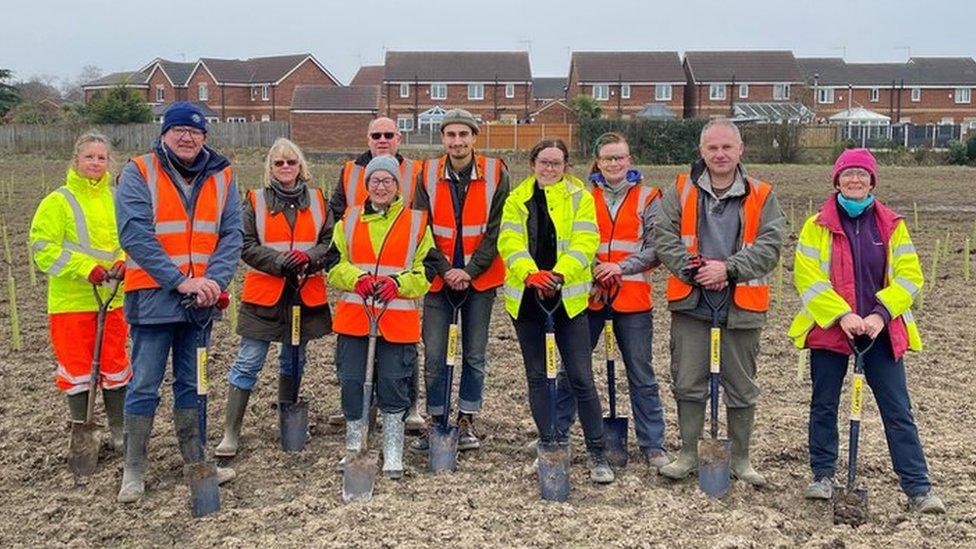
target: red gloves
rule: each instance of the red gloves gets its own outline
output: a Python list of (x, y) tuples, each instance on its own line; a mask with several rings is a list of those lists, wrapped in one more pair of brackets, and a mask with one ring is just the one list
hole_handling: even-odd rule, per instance
[(536, 289), (540, 296), (547, 298), (553, 297), (560, 288), (564, 280), (563, 275), (549, 271), (538, 271), (527, 276), (525, 282), (527, 287)]
[(126, 272), (126, 264), (124, 260), (117, 260), (113, 265), (109, 271), (109, 277), (118, 280), (123, 280)]
[(224, 310), (229, 306), (230, 302), (230, 294), (227, 290), (223, 290), (219, 296), (216, 304), (215, 305), (218, 310)]
[(363, 274), (357, 281), (354, 287), (354, 292), (362, 298), (367, 299), (375, 294), (376, 277), (370, 274)]
[(301, 250), (292, 250), (286, 253), (286, 258), (283, 269), (291, 273), (299, 273), (310, 263), (310, 256), (305, 252)]
[(690, 257), (686, 264), (681, 270), (683, 275), (684, 275), (689, 279), (693, 279), (697, 275), (698, 271), (705, 263), (705, 258), (697, 254)]
[(101, 284), (105, 282), (109, 277), (109, 272), (104, 267), (100, 265), (96, 265), (90, 272), (87, 279), (91, 284)]
[(376, 278), (375, 287), (375, 294), (378, 300), (384, 303), (388, 303), (394, 299), (399, 295), (399, 286), (394, 278), (387, 276), (380, 276)]

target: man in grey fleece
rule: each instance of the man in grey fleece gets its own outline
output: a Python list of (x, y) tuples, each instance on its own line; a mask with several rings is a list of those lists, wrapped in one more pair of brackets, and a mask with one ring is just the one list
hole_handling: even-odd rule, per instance
[(701, 160), (694, 163), (689, 176), (680, 175), (676, 185), (665, 190), (655, 229), (655, 246), (658, 257), (670, 272), (667, 294), (671, 316), (671, 368), (673, 391), (677, 402), (682, 450), (677, 460), (659, 471), (664, 476), (678, 481), (698, 469), (697, 441), (702, 432), (706, 403), (709, 396), (709, 332), (713, 316), (709, 303), (716, 305), (727, 297), (717, 314), (722, 328), (721, 351), (721, 382), (727, 409), (728, 429), (732, 444), (732, 475), (757, 487), (766, 481), (750, 464), (749, 449), (759, 391), (755, 378), (761, 328), (765, 323), (769, 297), (767, 277), (778, 264), (785, 222), (781, 208), (769, 185), (747, 176), (740, 160), (744, 147), (738, 130), (729, 120), (717, 119), (705, 124), (700, 137)]

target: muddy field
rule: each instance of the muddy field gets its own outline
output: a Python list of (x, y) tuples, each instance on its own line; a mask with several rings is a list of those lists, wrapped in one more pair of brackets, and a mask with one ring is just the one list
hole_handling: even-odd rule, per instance
[[(724, 502), (709, 501), (694, 482), (671, 483), (640, 466), (633, 446), (630, 464), (612, 485), (598, 488), (587, 481), (578, 427), (574, 439), (573, 491), (568, 504), (540, 503), (530, 457), (521, 447), (535, 436), (527, 406), (524, 373), (513, 330), (499, 299), (493, 316), (486, 401), (477, 426), (485, 440), (482, 450), (463, 455), (456, 475), (430, 476), (421, 457), (409, 456), (406, 475), (400, 482), (378, 480), (372, 503), (343, 506), (340, 501), (341, 478), (334, 470), (342, 448), (342, 435), (326, 433), (326, 418), (338, 409), (338, 391), (333, 368), (334, 337), (312, 343), (304, 393), (310, 399), (313, 439), (301, 455), (286, 455), (278, 449), (274, 381), (277, 359), (273, 353), (245, 419), (242, 453), (233, 462), (239, 478), (222, 489), (223, 512), (202, 520), (191, 520), (170, 415), (171, 393), (165, 391), (151, 445), (146, 498), (135, 506), (123, 507), (114, 502), (122, 472), (121, 458), (104, 451), (98, 473), (84, 484), (76, 484), (65, 464), (68, 434), (66, 405), (53, 384), (54, 363), (47, 336), (44, 277), (32, 288), (26, 263), (26, 239), (30, 218), (45, 189), (58, 186), (67, 158), (0, 157), (0, 183), (14, 185), (12, 198), (0, 192), (0, 202), (11, 240), (23, 350), (10, 350), (7, 291), (0, 293), (3, 318), (0, 346), (0, 546), (394, 546), (545, 546), (752, 547), (976, 547), (976, 457), (973, 366), (976, 298), (963, 278), (964, 236), (973, 236), (976, 211), (976, 170), (957, 168), (882, 168), (877, 195), (908, 217), (927, 276), (923, 309), (917, 312), (927, 350), (908, 356), (908, 369), (913, 402), (935, 487), (949, 508), (946, 516), (921, 517), (908, 514), (890, 463), (877, 410), (870, 395), (866, 399), (859, 472), (870, 492), (871, 522), (858, 529), (832, 525), (827, 504), (805, 502), (801, 492), (808, 481), (806, 421), (810, 387), (808, 375), (797, 381), (797, 353), (784, 333), (799, 301), (790, 282), (795, 229), (787, 239), (782, 303), (775, 303), (763, 339), (760, 360), (761, 399), (754, 445), (754, 463), (770, 483), (759, 491), (738, 482)], [(787, 216), (795, 218), (798, 229), (811, 199), (816, 206), (828, 194), (828, 166), (754, 166), (751, 173), (773, 181)], [(225, 321), (216, 326), (211, 364), (210, 449), (218, 443), (226, 391), (226, 374), (238, 343)], [(666, 406), (669, 450), (678, 449), (674, 402), (669, 390), (667, 338), (669, 319), (663, 307), (663, 274), (657, 273), (654, 360)], [(242, 156), (240, 181), (252, 187), (259, 181), (257, 154)], [(936, 238), (944, 244), (948, 232), (951, 243), (939, 261), (937, 281), (929, 279)], [(671, 182), (679, 167), (652, 167), (644, 174), (657, 183)], [(315, 181), (334, 181), (338, 167), (318, 165)], [(604, 379), (602, 345), (594, 356), (596, 378)], [(842, 455), (846, 455), (846, 417), (842, 404)], [(917, 201), (921, 229), (913, 226), (913, 201)], [(524, 176), (526, 167), (515, 166), (515, 176)]]

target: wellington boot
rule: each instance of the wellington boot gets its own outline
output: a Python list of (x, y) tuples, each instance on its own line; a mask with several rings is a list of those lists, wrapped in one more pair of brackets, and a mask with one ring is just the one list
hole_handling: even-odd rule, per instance
[[(364, 419), (345, 421), (345, 426), (346, 430), (345, 437), (345, 446), (346, 452), (357, 452), (362, 446), (365, 434), (366, 420)], [(342, 458), (338, 463), (336, 468), (339, 473), (344, 472), (346, 457), (344, 454)]]
[(87, 408), (88, 390), (80, 393), (67, 395), (67, 401), (72, 422), (85, 422), (87, 414)]
[(681, 480), (686, 478), (697, 470), (698, 464), (698, 456), (697, 445), (702, 433), (705, 411), (705, 403), (701, 402), (677, 400), (679, 430), (682, 447), (676, 460), (658, 469), (660, 475), (673, 480)]
[(119, 453), (123, 453), (124, 449), (124, 405), (127, 387), (123, 386), (115, 389), (109, 389), (103, 390), (103, 397), (111, 439), (111, 443), (114, 450)]
[(727, 419), (729, 435), (732, 442), (731, 455), (731, 470), (733, 477), (757, 487), (765, 485), (765, 478), (753, 468), (750, 459), (750, 440), (754, 424), (755, 412), (755, 406), (746, 408), (727, 408)]
[(116, 500), (121, 503), (133, 503), (141, 499), (145, 491), (145, 476), (147, 468), (147, 457), (149, 440), (153, 424), (154, 416), (124, 415), (124, 471), (120, 490)]
[(215, 450), (214, 455), (218, 457), (235, 457), (238, 452), (242, 422), (248, 403), (252, 391), (239, 388), (233, 385), (229, 385), (227, 406), (225, 418), (224, 433), (222, 440)]
[[(199, 423), (196, 408), (174, 409), (173, 419), (177, 438), (182, 457), (186, 465), (196, 464), (205, 461), (204, 446), (200, 439)], [(224, 467), (216, 467), (218, 485), (236, 478), (236, 473), (232, 468)]]
[(386, 478), (399, 479), (403, 474), (403, 455), (405, 424), (402, 411), (395, 413), (383, 413), (383, 460), (382, 473)]
[(427, 423), (418, 411), (416, 403), (410, 407), (405, 422), (405, 430), (413, 434), (419, 434), (426, 433), (427, 429)]

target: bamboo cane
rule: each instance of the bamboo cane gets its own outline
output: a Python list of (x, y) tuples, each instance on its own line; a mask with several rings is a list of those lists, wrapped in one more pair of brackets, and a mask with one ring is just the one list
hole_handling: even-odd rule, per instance
[(27, 248), (28, 270), (30, 279), (31, 287), (36, 289), (37, 285), (37, 280), (32, 248), (28, 242)]
[(21, 351), (21, 342), (19, 322), (19, 318), (17, 308), (15, 281), (12, 272), (12, 267), (8, 263), (8, 273), (7, 280), (10, 324), (11, 328), (11, 348), (15, 351)]
[(920, 230), (920, 226), (918, 212), (918, 208), (917, 201), (913, 201), (913, 226), (915, 230)]
[(963, 263), (964, 281), (969, 283), (970, 277), (971, 262), (970, 255), (970, 247), (971, 241), (969, 237), (966, 237), (964, 243), (964, 259)]
[(776, 301), (777, 307), (782, 307), (783, 288), (784, 276), (784, 261), (782, 253), (779, 258), (777, 270), (776, 293)]
[(236, 333), (238, 317), (237, 310), (236, 280), (232, 279), (229, 286), (230, 300), (228, 310), (229, 320), (229, 324), (231, 335)]
[(12, 265), (12, 256), (8, 238), (7, 227), (4, 220), (0, 219), (0, 232), (2, 232), (2, 236), (4, 251), (4, 259), (8, 265)]
[(797, 231), (796, 227), (795, 206), (794, 202), (792, 200), (790, 203), (790, 224), (791, 232), (795, 232)]

